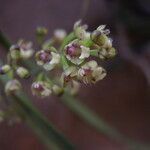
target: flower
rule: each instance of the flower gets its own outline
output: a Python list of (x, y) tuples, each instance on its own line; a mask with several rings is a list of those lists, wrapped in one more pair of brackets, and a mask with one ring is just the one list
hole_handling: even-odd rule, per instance
[(79, 40), (75, 39), (77, 40), (75, 40), (70, 43), (64, 48), (64, 52), (67, 59), (73, 63), (77, 65), (81, 64), (84, 60), (90, 56), (90, 50), (89, 48), (82, 45), (80, 45)]
[(104, 78), (106, 76), (106, 72), (102, 67), (98, 66), (97, 62), (93, 60), (91, 61), (90, 61), (85, 64), (80, 68), (78, 72), (78, 76), (80, 80), (81, 81), (82, 81), (86, 84), (91, 83), (95, 83), (100, 80)]
[(85, 23), (85, 25), (81, 25), (81, 20), (77, 21), (74, 25), (74, 33), (77, 38), (81, 40), (91, 39), (90, 38), (90, 32), (88, 32), (86, 31), (88, 27)]
[(44, 69), (48, 70), (52, 70), (58, 63), (59, 65), (60, 59), (60, 55), (56, 53), (52, 52), (49, 50), (42, 50), (37, 52), (35, 57), (36, 57), (37, 64), (44, 67)]
[(16, 45), (12, 45), (10, 48), (10, 52), (11, 58), (16, 60), (20, 58), (27, 59), (31, 57), (33, 55), (34, 51), (32, 48), (32, 42), (28, 42), (23, 40), (19, 40), (17, 44)]
[(13, 94), (21, 89), (21, 84), (18, 80), (14, 79), (15, 80), (11, 80), (6, 83), (5, 88), (5, 93), (8, 95)]
[(44, 98), (45, 97), (49, 96), (52, 92), (51, 89), (50, 84), (46, 83), (48, 82), (41, 81), (37, 81), (39, 82), (34, 82), (31, 87), (31, 88), (33, 95), (39, 96)]
[(76, 67), (75, 66), (71, 66), (65, 70), (62, 74), (61, 78), (63, 86), (66, 86), (67, 83), (71, 82), (76, 79), (77, 75), (77, 71), (78, 72)]

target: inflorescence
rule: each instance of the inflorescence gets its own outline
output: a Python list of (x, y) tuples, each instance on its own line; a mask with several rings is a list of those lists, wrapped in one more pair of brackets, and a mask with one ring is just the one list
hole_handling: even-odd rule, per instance
[[(87, 25), (82, 25), (80, 20), (74, 24), (73, 31), (68, 36), (66, 31), (61, 29), (55, 30), (53, 37), (45, 41), (45, 38), (47, 34), (47, 29), (43, 27), (37, 28), (36, 33), (36, 37), (38, 46), (40, 50), (36, 51), (33, 48), (32, 42), (28, 42), (23, 40), (19, 40), (17, 44), (11, 46), (7, 58), (7, 63), (0, 68), (0, 74), (6, 74), (12, 79), (6, 83), (5, 90), (6, 94), (9, 95), (13, 92), (20, 90), (22, 86), (18, 78), (32, 78), (33, 82), (31, 88), (33, 94), (42, 97), (46, 97), (51, 95), (52, 93), (56, 95), (62, 95), (66, 91), (72, 94), (76, 94), (82, 83), (87, 84), (92, 84), (98, 81), (103, 79), (106, 75), (106, 70), (96, 62), (95, 58), (99, 58), (101, 60), (107, 60), (112, 58), (116, 55), (116, 51), (112, 44), (112, 40), (109, 36), (110, 31), (106, 27), (105, 25), (102, 25), (92, 32), (87, 31)], [(28, 62), (29, 65), (24, 65)]]

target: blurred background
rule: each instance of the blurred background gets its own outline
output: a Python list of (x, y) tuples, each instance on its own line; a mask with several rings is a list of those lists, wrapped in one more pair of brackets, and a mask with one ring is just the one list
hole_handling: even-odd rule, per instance
[[(103, 81), (99, 82), (95, 85), (82, 87), (79, 96), (82, 102), (84, 103), (108, 123), (119, 130), (123, 134), (136, 140), (142, 143), (150, 143), (150, 0), (134, 0), (130, 1), (122, 0), (44, 0), (32, 0), (28, 1), (22, 0), (0, 0), (0, 29), (9, 37), (11, 41), (16, 42), (19, 38), (23, 38), (34, 41), (35, 37), (35, 28), (38, 26), (46, 26), (49, 30), (49, 35), (52, 35), (54, 29), (61, 28), (71, 31), (74, 22), (81, 18), (83, 19), (83, 22), (88, 24), (91, 31), (101, 24), (107, 24), (107, 26), (111, 31), (111, 36), (114, 40), (114, 44), (118, 51), (117, 57), (106, 63), (104, 65), (108, 72), (108, 76)], [(33, 98), (34, 103), (49, 119), (54, 124), (81, 150), (128, 150), (129, 148), (125, 144), (116, 142), (102, 134), (98, 133), (81, 120), (64, 106), (57, 98), (51, 97), (48, 99), (37, 99)], [(27, 126), (23, 124), (18, 124), (10, 125), (5, 122), (0, 124), (0, 150), (46, 150), (46, 149)], [(6, 53), (1, 46), (0, 49), (0, 57), (3, 58)], [(27, 83), (26, 85), (26, 91), (31, 94)]]

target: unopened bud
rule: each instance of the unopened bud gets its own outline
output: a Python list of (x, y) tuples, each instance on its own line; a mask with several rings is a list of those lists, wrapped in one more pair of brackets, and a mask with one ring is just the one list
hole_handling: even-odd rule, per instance
[(116, 54), (116, 49), (113, 47), (109, 49), (108, 56), (110, 58), (114, 57)]
[(66, 36), (67, 34), (65, 30), (62, 29), (58, 29), (54, 31), (54, 37), (58, 42), (62, 42)]
[(52, 87), (52, 89), (55, 95), (60, 96), (62, 95), (64, 91), (63, 88), (59, 87), (61, 86), (55, 85)]
[(92, 41), (98, 45), (101, 46), (103, 46), (106, 42), (108, 38), (106, 35), (101, 33), (100, 31), (96, 30), (92, 32), (91, 37)]
[(10, 71), (11, 67), (8, 65), (3, 65), (0, 69), (0, 74), (5, 74)]
[(47, 34), (48, 32), (48, 30), (44, 27), (38, 27), (36, 31), (36, 34), (40, 36), (43, 36)]
[(12, 59), (17, 60), (20, 58), (20, 47), (17, 45), (12, 45), (10, 48), (10, 55)]
[(29, 72), (26, 68), (22, 67), (18, 67), (16, 71), (17, 75), (21, 78), (28, 78), (29, 76)]
[(21, 84), (18, 80), (14, 79), (15, 80), (8, 81), (6, 84), (5, 89), (5, 93), (8, 95), (13, 94), (21, 89)]

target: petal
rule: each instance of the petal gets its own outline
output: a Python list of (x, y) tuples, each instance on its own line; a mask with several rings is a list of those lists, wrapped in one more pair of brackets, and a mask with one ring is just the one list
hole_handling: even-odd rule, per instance
[(53, 69), (55, 69), (53, 68), (57, 65), (55, 64), (46, 63), (46, 64), (43, 65), (43, 66), (45, 70), (49, 71)]
[(53, 52), (51, 52), (52, 57), (52, 61), (51, 59), (50, 64), (58, 64), (60, 61), (60, 55)]
[(90, 49), (89, 48), (84, 46), (80, 46), (82, 51), (80, 57), (78, 58), (82, 59), (87, 58), (90, 56)]

